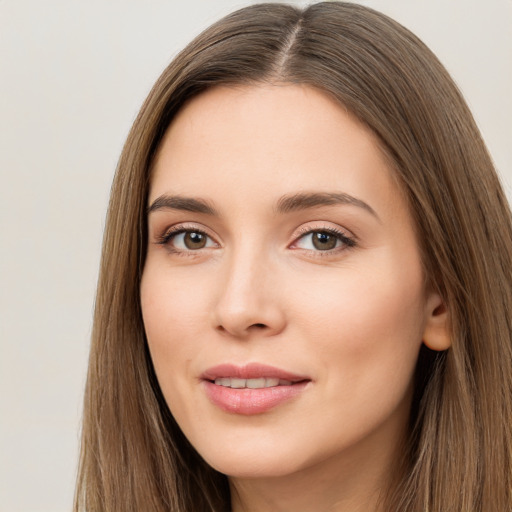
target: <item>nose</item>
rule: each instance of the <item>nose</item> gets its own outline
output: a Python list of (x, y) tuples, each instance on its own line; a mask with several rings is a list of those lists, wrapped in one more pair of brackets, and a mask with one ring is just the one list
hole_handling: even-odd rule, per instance
[(223, 269), (219, 274), (220, 285), (213, 310), (214, 327), (218, 331), (236, 338), (245, 339), (256, 336), (266, 337), (278, 334), (285, 328), (286, 322), (284, 304), (280, 297), (279, 282), (276, 269), (262, 255), (246, 254), (252, 251), (245, 251), (233, 256), (225, 261)]

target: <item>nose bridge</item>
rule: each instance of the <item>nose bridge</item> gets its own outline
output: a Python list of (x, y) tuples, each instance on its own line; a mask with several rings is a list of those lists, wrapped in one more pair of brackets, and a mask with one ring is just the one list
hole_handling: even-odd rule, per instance
[(219, 292), (214, 310), (214, 320), (216, 328), (238, 337), (245, 337), (254, 331), (263, 332), (267, 334), (276, 333), (282, 329), (284, 324), (284, 315), (277, 299), (278, 291), (275, 286), (272, 269), (273, 267), (269, 253), (262, 246), (256, 247), (248, 241), (234, 247), (225, 258), (219, 281)]
[(262, 266), (265, 257), (262, 253), (256, 256), (249, 246), (243, 247), (233, 251), (226, 266), (225, 279), (225, 292), (228, 297), (231, 295), (235, 296), (239, 295), (238, 300), (243, 298), (247, 300), (251, 299), (255, 301), (257, 297), (254, 288), (258, 278), (262, 280)]

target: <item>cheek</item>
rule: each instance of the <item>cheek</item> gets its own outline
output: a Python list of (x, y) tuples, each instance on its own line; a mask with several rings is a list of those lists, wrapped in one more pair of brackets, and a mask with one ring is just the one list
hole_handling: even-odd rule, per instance
[(349, 400), (366, 397), (383, 397), (383, 393), (389, 391), (390, 400), (397, 400), (409, 388), (422, 339), (424, 324), (424, 300), (421, 268), (419, 262), (402, 266), (400, 260), (387, 261), (381, 257), (380, 266), (370, 265), (356, 269), (348, 268), (340, 270), (335, 278), (330, 275), (306, 284), (311, 292), (303, 295), (298, 294), (295, 306), (298, 318), (302, 318), (300, 329), (305, 337), (313, 342), (321, 369), (320, 373), (326, 376), (328, 391), (326, 401), (337, 395)]
[(400, 260), (396, 262), (377, 261), (374, 265), (360, 266), (356, 268), (342, 268), (333, 272), (316, 274), (310, 279), (304, 277), (299, 285), (302, 289), (302, 293), (295, 293), (295, 302), (296, 316), (302, 317), (306, 326), (312, 331), (320, 329), (329, 331), (331, 338), (337, 334), (354, 350), (390, 336), (398, 340), (411, 334), (420, 332), (423, 321), (424, 299), (421, 268), (419, 264), (405, 266), (400, 264)]
[(198, 288), (192, 285), (190, 280), (182, 285), (178, 276), (166, 269), (164, 265), (146, 265), (141, 283), (141, 305), (143, 314), (147, 325), (154, 325), (172, 323), (179, 319), (187, 320), (192, 312), (196, 308), (191, 307), (201, 298)]
[(200, 325), (204, 325), (208, 309), (201, 305), (202, 296), (194, 286), (181, 286), (179, 280), (170, 274), (168, 270), (148, 265), (144, 272), (141, 284), (141, 305), (144, 324), (150, 352), (154, 367), (159, 381), (163, 387), (167, 387), (169, 382), (178, 382), (181, 378), (190, 376), (189, 363), (197, 352), (198, 347), (192, 340), (200, 340)]
[(207, 297), (211, 284), (208, 278), (208, 272), (197, 273), (192, 267), (185, 271), (175, 271), (166, 263), (165, 258), (160, 259), (155, 257), (146, 264), (141, 283), (141, 306), (147, 333), (152, 332), (156, 334), (155, 339), (160, 337), (158, 333), (172, 334), (176, 329), (191, 332), (207, 319), (209, 310), (206, 306)]

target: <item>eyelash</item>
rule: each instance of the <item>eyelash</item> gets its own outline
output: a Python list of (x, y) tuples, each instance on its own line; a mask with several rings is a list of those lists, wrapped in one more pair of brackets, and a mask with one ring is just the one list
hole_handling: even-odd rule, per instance
[[(326, 257), (331, 256), (341, 250), (347, 250), (351, 249), (357, 245), (356, 239), (347, 236), (347, 235), (341, 231), (331, 227), (313, 228), (302, 228), (299, 233), (295, 238), (294, 244), (306, 236), (315, 233), (326, 233), (336, 237), (344, 246), (322, 251), (320, 250), (298, 249), (308, 251), (314, 253), (315, 257)], [(192, 227), (186, 227), (178, 225), (169, 229), (157, 237), (156, 244), (167, 246), (168, 250), (174, 254), (181, 256), (191, 257), (196, 256), (200, 249), (195, 250), (191, 249), (185, 250), (174, 248), (170, 243), (172, 239), (181, 234), (186, 233), (197, 233), (210, 239), (213, 239), (203, 230)]]
[(185, 256), (192, 257), (198, 254), (194, 254), (200, 251), (191, 249), (187, 250), (177, 249), (173, 247), (170, 243), (172, 239), (181, 234), (186, 233), (196, 233), (211, 239), (213, 238), (210, 236), (203, 230), (188, 226), (186, 227), (179, 225), (170, 228), (161, 235), (158, 236), (156, 243), (160, 245), (166, 246), (170, 252), (179, 256)]
[[(324, 227), (320, 228), (301, 228), (298, 235), (293, 243), (296, 244), (301, 239), (308, 235), (315, 233), (326, 233), (329, 235), (333, 236), (342, 243), (342, 246), (327, 250), (320, 250), (312, 251), (315, 257), (329, 257), (341, 251), (345, 251), (353, 248), (357, 245), (355, 238), (351, 238), (341, 231), (332, 227)], [(301, 249), (305, 251), (309, 249)]]

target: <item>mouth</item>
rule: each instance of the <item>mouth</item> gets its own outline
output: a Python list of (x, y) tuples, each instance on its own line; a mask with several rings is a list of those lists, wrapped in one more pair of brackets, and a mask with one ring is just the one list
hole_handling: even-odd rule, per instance
[(217, 385), (227, 387), (234, 389), (260, 389), (281, 386), (288, 386), (292, 385), (292, 381), (276, 378), (264, 378), (266, 377), (248, 379), (225, 377), (216, 378), (214, 382)]
[(264, 413), (299, 396), (311, 381), (309, 377), (299, 375), (271, 366), (252, 363), (245, 366), (239, 366), (228, 364), (216, 366), (205, 371), (201, 376), (205, 392), (211, 402), (225, 412), (244, 415), (251, 415)]

